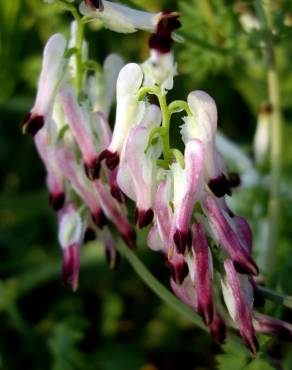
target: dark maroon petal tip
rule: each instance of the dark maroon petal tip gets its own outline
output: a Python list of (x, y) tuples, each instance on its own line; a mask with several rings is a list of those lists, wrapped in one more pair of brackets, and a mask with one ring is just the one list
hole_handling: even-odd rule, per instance
[(135, 221), (139, 228), (141, 229), (149, 225), (153, 220), (154, 214), (152, 209), (144, 210), (140, 210), (137, 208), (136, 207), (135, 214)]
[(178, 265), (174, 265), (170, 263), (169, 264), (170, 271), (172, 279), (174, 280), (177, 285), (182, 285), (183, 282), (187, 275), (188, 275), (189, 271), (187, 263), (184, 261), (183, 263)]
[(198, 314), (201, 316), (203, 320), (205, 325), (208, 326), (212, 323), (213, 319), (213, 305), (211, 304), (205, 305), (205, 307), (199, 303), (198, 306)]
[(181, 23), (180, 22), (178, 13), (173, 12), (169, 11), (164, 11), (158, 23), (156, 31), (149, 39), (149, 47), (163, 54), (170, 52), (173, 44), (172, 36), (172, 32), (177, 29), (181, 27)]
[(210, 325), (210, 331), (212, 336), (216, 342), (216, 343), (221, 344), (223, 344), (226, 337), (226, 326), (224, 322), (220, 316), (216, 313), (215, 312), (213, 320)]
[(98, 160), (100, 162), (104, 160), (106, 161), (106, 163), (107, 167), (111, 170), (114, 170), (119, 164), (119, 159), (120, 161), (119, 155), (117, 152), (113, 153), (110, 151), (106, 149), (100, 153)]
[(23, 127), (23, 132), (32, 135), (30, 136), (35, 136), (40, 129), (44, 126), (45, 121), (43, 116), (39, 115), (35, 115), (31, 113), (28, 113), (24, 120)]
[(99, 178), (100, 170), (101, 167), (98, 159), (96, 159), (91, 162), (91, 163), (88, 164), (84, 163), (84, 166), (85, 172), (87, 176), (90, 180), (94, 180)]
[(243, 274), (249, 275), (258, 276), (259, 272), (258, 266), (256, 264), (251, 258), (250, 260), (249, 258), (248, 263), (244, 263), (237, 261), (233, 261), (233, 264), (235, 269), (238, 273)]
[(177, 229), (174, 234), (173, 239), (176, 246), (177, 253), (182, 254), (184, 254), (186, 250), (191, 248), (192, 242), (192, 237), (191, 230), (186, 231), (188, 232), (184, 232), (182, 231)]
[(102, 0), (85, 0), (86, 5), (90, 7), (94, 10), (96, 10), (103, 11), (104, 9), (103, 5)]
[(118, 251), (109, 249), (106, 249), (105, 251), (107, 263), (110, 269), (114, 271), (116, 271), (118, 268), (120, 264), (121, 259), (120, 254)]
[(129, 228), (128, 232), (125, 234), (123, 234), (121, 235), (126, 244), (128, 245), (130, 249), (135, 249), (136, 247), (136, 235), (135, 231), (131, 228)]
[(124, 203), (125, 201), (125, 197), (123, 193), (117, 185), (112, 185), (110, 190), (111, 194), (113, 197), (114, 198), (120, 203)]
[(50, 194), (49, 198), (49, 202), (51, 206), (54, 211), (58, 211), (62, 209), (64, 205), (65, 201), (65, 194), (63, 193), (59, 193), (61, 194)]
[(220, 198), (227, 194), (227, 195), (231, 195), (231, 192), (229, 182), (225, 176), (226, 175), (222, 174), (216, 178), (210, 180), (208, 184), (209, 187), (216, 197)]
[(229, 185), (231, 188), (235, 188), (240, 186), (241, 182), (240, 176), (236, 173), (234, 172), (232, 172), (228, 174), (228, 179)]
[(97, 226), (101, 229), (107, 224), (107, 219), (102, 210), (98, 210), (97, 212), (91, 214), (92, 219)]
[(247, 347), (254, 356), (256, 355), (259, 349), (259, 344), (257, 339), (255, 335), (255, 334), (250, 337), (252, 338), (243, 337), (244, 343), (245, 343)]
[(84, 234), (84, 243), (86, 243), (92, 241), (96, 239), (96, 234), (93, 228), (89, 227), (87, 227)]
[(74, 245), (64, 248), (63, 250), (63, 257), (62, 276), (62, 280), (64, 285), (69, 285), (71, 286), (73, 291), (76, 291), (78, 286), (79, 273), (80, 263), (80, 250), (79, 245)]

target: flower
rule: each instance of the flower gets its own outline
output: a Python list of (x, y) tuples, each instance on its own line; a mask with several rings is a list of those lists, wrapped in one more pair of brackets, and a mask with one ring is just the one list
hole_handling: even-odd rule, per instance
[(83, 240), (84, 232), (84, 226), (80, 216), (76, 209), (75, 205), (69, 202), (59, 214), (59, 231), (58, 238), (63, 251), (63, 258), (62, 277), (64, 284), (70, 284), (73, 290), (75, 292), (78, 286), (78, 281), (80, 264), (79, 259), (80, 251), (80, 247)]
[(23, 127), (23, 131), (32, 135), (33, 136), (43, 127), (52, 109), (54, 98), (57, 92), (57, 88), (62, 78), (62, 71), (65, 65), (64, 56), (66, 45), (66, 41), (62, 34), (56, 34), (51, 36), (46, 45), (44, 50), (42, 68), (39, 80), (36, 99), (33, 107), (30, 112), (26, 117)]
[(230, 186), (227, 179), (227, 175), (225, 166), (216, 148), (215, 138), (217, 126), (217, 109), (214, 100), (206, 93), (202, 91), (193, 91), (188, 96), (188, 104), (193, 116), (185, 118), (185, 123), (182, 127), (181, 131), (184, 142), (186, 143), (191, 139), (196, 138), (200, 140), (204, 143), (206, 152), (205, 157), (205, 176), (206, 182), (214, 194), (218, 197), (222, 197), (226, 194), (230, 194)]
[(139, 124), (139, 123), (144, 115), (145, 109), (145, 102), (138, 102), (137, 97), (138, 90), (141, 86), (143, 78), (143, 72), (139, 65), (134, 63), (129, 63), (122, 68), (118, 76), (117, 83), (117, 98), (116, 119), (112, 139), (110, 144), (99, 156), (99, 161), (106, 160), (106, 163), (109, 169), (114, 169), (119, 163), (121, 154), (129, 133), (131, 127), (135, 124)]
[[(129, 33), (136, 32), (138, 29), (153, 32), (161, 17), (161, 13), (150, 13), (133, 9), (123, 5), (104, 0), (102, 1), (93, 1), (83, 1), (80, 5), (79, 9), (82, 14), (90, 18), (95, 18), (101, 20), (103, 23), (104, 27), (116, 32), (123, 33)], [(104, 7), (100, 8), (101, 3)], [(95, 6), (97, 2), (99, 6)]]

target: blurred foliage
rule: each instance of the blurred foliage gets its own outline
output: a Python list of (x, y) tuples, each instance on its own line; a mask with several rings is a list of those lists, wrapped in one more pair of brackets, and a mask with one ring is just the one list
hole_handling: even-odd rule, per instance
[[(156, 298), (135, 275), (126, 262), (122, 262), (120, 269), (114, 273), (107, 269), (101, 246), (93, 243), (83, 248), (80, 287), (74, 295), (62, 287), (59, 278), (61, 255), (57, 245), (55, 219), (48, 205), (44, 181), (44, 171), (29, 138), (21, 136), (21, 121), (33, 102), (41, 60), (41, 50), (48, 37), (55, 31), (69, 35), (69, 24), (71, 17), (56, 4), (46, 5), (40, 0), (1, 0), (0, 5), (0, 123), (1, 127), (0, 146), (1, 189), (0, 204), (0, 369), (61, 370), (161, 370), (246, 369), (251, 370), (292, 369), (292, 358), (288, 345), (278, 339), (264, 339), (262, 345), (267, 350), (268, 358), (261, 355), (253, 362), (243, 347), (228, 341), (222, 349), (215, 345), (209, 335), (191, 325)], [(207, 90), (218, 103), (220, 129), (229, 137), (241, 145), (245, 153), (252, 155), (252, 143), (259, 105), (267, 99), (265, 56), (263, 50), (264, 34), (259, 30), (245, 31), (240, 22), (240, 9), (246, 9), (260, 18), (256, 1), (206, 0), (191, 0), (179, 1), (129, 0), (124, 2), (147, 10), (180, 9), (183, 28), (179, 33), (186, 41), (175, 46), (180, 74), (177, 78), (176, 90), (177, 98), (185, 98), (189, 90), (198, 88)], [(292, 295), (291, 277), (292, 273), (291, 223), (292, 148), (290, 142), (292, 131), (291, 15), (292, 5), (290, 0), (274, 1), (282, 101), (285, 123), (283, 191), (281, 195), (282, 213), (282, 225), (280, 243), (275, 248), (275, 272), (272, 278), (273, 287)], [(148, 55), (147, 34), (142, 32), (129, 35), (120, 35), (104, 30), (97, 31), (91, 23), (86, 35), (91, 45), (90, 55), (101, 62), (109, 52), (118, 52), (128, 61), (141, 61)], [(261, 229), (266, 216), (268, 169), (261, 169), (261, 184), (235, 192), (234, 201), (238, 212), (249, 219), (255, 232), (256, 252), (262, 249)], [(159, 256), (148, 251), (143, 245), (138, 253), (156, 277), (168, 286), (168, 274)], [(291, 313), (270, 302), (268, 311), (291, 322)]]

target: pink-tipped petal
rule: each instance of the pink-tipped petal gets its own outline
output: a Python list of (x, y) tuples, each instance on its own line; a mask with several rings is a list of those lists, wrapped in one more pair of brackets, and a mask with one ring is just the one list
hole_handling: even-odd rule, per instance
[(259, 347), (252, 321), (252, 303), (247, 295), (245, 295), (241, 288), (240, 281), (238, 274), (235, 269), (233, 263), (229, 258), (224, 262), (224, 266), (226, 273), (226, 283), (222, 283), (223, 294), (225, 301), (227, 307), (232, 318), (238, 327), (241, 335), (245, 343), (252, 353), (255, 354), (257, 353)]
[(212, 287), (210, 266), (209, 255), (209, 250), (207, 242), (202, 225), (196, 224), (194, 228), (193, 249), (195, 257), (195, 278), (197, 295), (198, 303), (198, 312), (202, 317), (206, 325), (210, 325), (213, 319), (213, 310)]
[(62, 274), (62, 278), (64, 285), (68, 285), (67, 284), (71, 286), (73, 291), (76, 291), (78, 287), (79, 274), (80, 266), (80, 247), (78, 244), (76, 245), (73, 244), (63, 249), (63, 259)]
[(258, 268), (255, 263), (250, 256), (250, 255), (241, 244), (236, 234), (227, 221), (222, 210), (220, 208), (217, 202), (211, 195), (205, 194), (202, 200), (202, 207), (204, 212), (207, 217), (210, 224), (212, 230), (217, 240), (227, 252), (234, 262), (235, 266), (242, 273), (248, 273), (254, 275), (258, 275)]
[(281, 320), (277, 319), (258, 313), (257, 312), (255, 319), (254, 323), (255, 323), (256, 330), (262, 333), (269, 334), (273, 334), (283, 338), (284, 339), (290, 341), (292, 341), (292, 325), (288, 323)]
[(175, 295), (183, 302), (195, 311), (197, 311), (197, 303), (196, 290), (189, 276), (184, 279), (183, 283), (179, 285), (172, 279), (170, 280), (171, 287)]
[(181, 169), (178, 164), (172, 166), (174, 186), (174, 216), (172, 228), (173, 230), (173, 236), (178, 252), (183, 254), (187, 247), (191, 248), (191, 239), (190, 222), (197, 195), (198, 194), (204, 160), (204, 145), (198, 140), (191, 140), (186, 144), (185, 153), (185, 169)]
[(219, 344), (223, 344), (224, 341), (226, 337), (226, 326), (224, 321), (217, 311), (215, 310), (214, 309), (213, 315), (213, 319), (210, 325), (210, 330), (211, 334), (215, 341)]

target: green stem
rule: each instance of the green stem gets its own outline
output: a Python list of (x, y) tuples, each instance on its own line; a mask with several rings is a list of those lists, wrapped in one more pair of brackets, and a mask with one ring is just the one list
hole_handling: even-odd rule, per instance
[(288, 308), (292, 309), (292, 296), (289, 296), (282, 293), (275, 292), (275, 291), (265, 287), (258, 286), (258, 288), (261, 293), (266, 299), (282, 305)]
[(183, 110), (189, 115), (187, 116), (192, 116), (192, 112), (191, 112), (189, 107), (187, 103), (188, 102), (186, 102), (182, 100), (176, 100), (169, 104), (168, 108), (169, 114), (171, 114), (179, 112)]
[(281, 212), (280, 211), (280, 191), (282, 167), (282, 118), (280, 97), (279, 84), (276, 59), (274, 45), (274, 37), (272, 33), (273, 26), (272, 5), (271, 0), (266, 0), (264, 4), (263, 4), (266, 16), (267, 22), (266, 60), (267, 66), (267, 77), (269, 100), (272, 107), (271, 122), (271, 149), (270, 166), (271, 170), (270, 193), (268, 207), (268, 213), (269, 231), (266, 258), (266, 271), (271, 277), (275, 264), (275, 259), (276, 247), (279, 241), (280, 223)]
[(169, 132), (170, 128), (170, 118), (171, 116), (169, 112), (165, 94), (162, 94), (160, 88), (156, 86), (157, 87), (142, 87), (139, 91), (137, 97), (138, 100), (142, 100), (146, 94), (150, 94), (155, 95), (158, 99), (160, 107), (162, 114), (162, 129), (160, 133), (163, 149), (164, 162), (165, 166), (169, 165), (172, 162), (173, 156), (170, 146)]
[(139, 259), (134, 252), (130, 250), (127, 246), (122, 243), (118, 243), (118, 249), (120, 252), (127, 260), (138, 275), (142, 280), (157, 296), (171, 307), (181, 315), (194, 324), (202, 329), (207, 330), (200, 317), (191, 309), (179, 300), (167, 289), (155, 278)]

